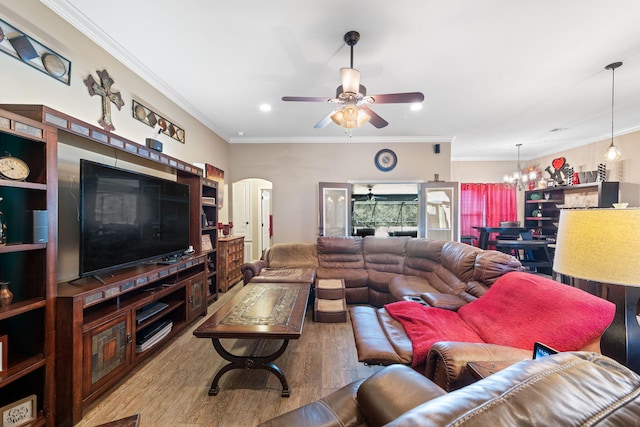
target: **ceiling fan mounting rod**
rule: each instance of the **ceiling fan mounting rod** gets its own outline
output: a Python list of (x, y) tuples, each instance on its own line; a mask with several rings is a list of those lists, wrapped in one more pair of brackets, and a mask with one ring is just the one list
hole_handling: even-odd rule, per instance
[(344, 39), (344, 40), (349, 47), (350, 45), (350, 68), (354, 69), (353, 64), (353, 46), (355, 46), (358, 42), (360, 38), (360, 34), (356, 31), (350, 31), (345, 34)]

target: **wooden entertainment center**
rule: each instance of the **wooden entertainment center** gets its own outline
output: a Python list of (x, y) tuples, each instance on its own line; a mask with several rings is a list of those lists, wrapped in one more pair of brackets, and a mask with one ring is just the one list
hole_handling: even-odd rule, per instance
[[(73, 425), (81, 420), (84, 407), (100, 395), (197, 318), (206, 313), (208, 303), (217, 298), (217, 182), (204, 178), (202, 169), (108, 132), (45, 106), (43, 105), (0, 105), (0, 149), (21, 157), (33, 170), (26, 182), (0, 180), (0, 197), (13, 198), (10, 211), (5, 211), (12, 220), (30, 210), (46, 210), (48, 214), (48, 243), (28, 244), (26, 236), (14, 233), (6, 246), (0, 246), (0, 259), (3, 265), (13, 264), (14, 268), (0, 278), (16, 284), (14, 302), (7, 307), (0, 307), (0, 336), (9, 335), (8, 374), (0, 373), (1, 406), (28, 395), (36, 395), (36, 425)], [(177, 181), (188, 185), (190, 190), (189, 237), (194, 253), (167, 264), (148, 264), (122, 269), (100, 280), (88, 277), (56, 285), (58, 185), (56, 146), (60, 132), (81, 137), (88, 144), (98, 143), (129, 154), (149, 165), (157, 164), (160, 170), (173, 169)], [(203, 248), (203, 239), (212, 243)]]

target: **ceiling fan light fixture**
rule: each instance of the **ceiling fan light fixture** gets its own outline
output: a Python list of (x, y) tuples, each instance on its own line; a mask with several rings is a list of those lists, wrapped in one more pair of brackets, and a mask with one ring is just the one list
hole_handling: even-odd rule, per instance
[(360, 73), (357, 69), (351, 68), (341, 68), (340, 71), (343, 91), (347, 93), (358, 94), (360, 87)]
[(331, 120), (336, 124), (347, 129), (351, 129), (362, 126), (369, 121), (370, 117), (366, 112), (353, 103), (350, 103), (335, 111), (331, 116)]

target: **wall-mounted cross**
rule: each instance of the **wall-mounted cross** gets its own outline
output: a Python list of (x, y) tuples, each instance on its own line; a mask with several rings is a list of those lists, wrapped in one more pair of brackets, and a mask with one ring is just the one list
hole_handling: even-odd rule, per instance
[(99, 123), (105, 130), (110, 131), (115, 130), (111, 118), (111, 110), (110, 103), (113, 102), (119, 111), (124, 104), (120, 92), (112, 90), (111, 87), (114, 83), (114, 80), (109, 76), (107, 71), (105, 70), (101, 71), (97, 71), (101, 84), (98, 84), (91, 74), (84, 81), (84, 82), (88, 89), (90, 96), (96, 95), (96, 94), (102, 97), (102, 117)]

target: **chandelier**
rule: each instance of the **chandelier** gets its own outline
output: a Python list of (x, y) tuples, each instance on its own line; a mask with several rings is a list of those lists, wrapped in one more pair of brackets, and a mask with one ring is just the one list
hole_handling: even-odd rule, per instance
[(537, 172), (533, 171), (523, 173), (521, 168), (520, 161), (520, 147), (523, 145), (520, 143), (516, 144), (517, 150), (517, 167), (516, 171), (512, 174), (504, 176), (503, 181), (506, 184), (510, 186), (515, 186), (520, 192), (523, 188), (523, 185), (531, 180), (535, 180), (537, 176)]

